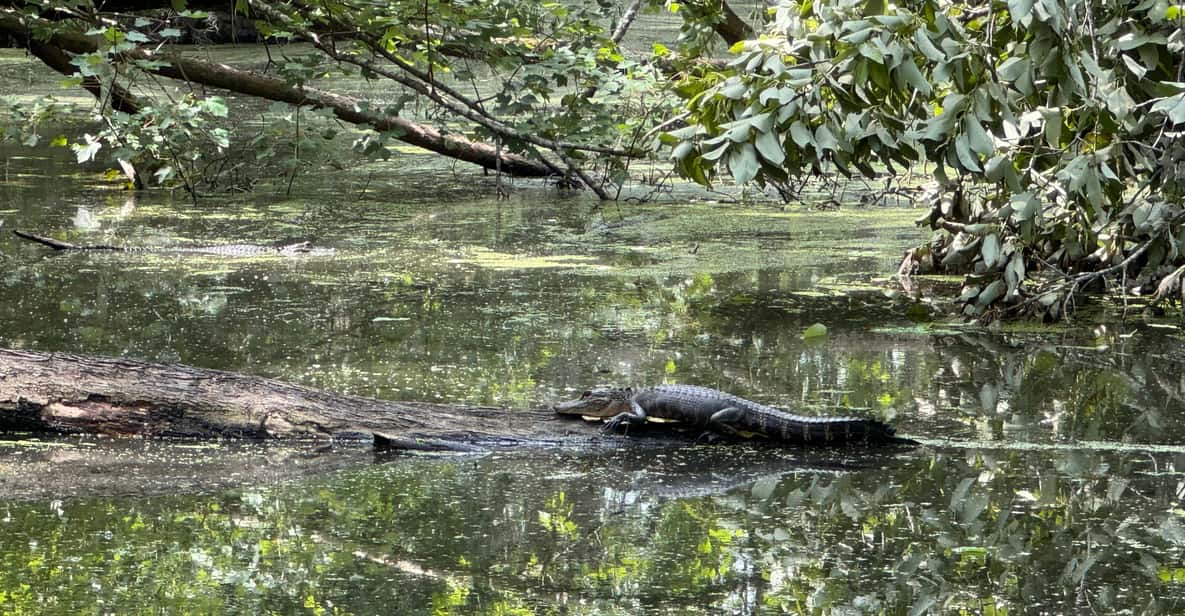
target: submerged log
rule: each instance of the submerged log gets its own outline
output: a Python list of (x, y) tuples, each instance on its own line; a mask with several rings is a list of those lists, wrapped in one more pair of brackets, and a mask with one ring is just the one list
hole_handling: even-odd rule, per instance
[(125, 359), (0, 349), (0, 431), (183, 437), (277, 439), (372, 439), (377, 448), (472, 451), (497, 447), (534, 446), (599, 440), (598, 425), (557, 419), (551, 410), (514, 411), (499, 408), (388, 401), (331, 393), (260, 377), (179, 365), (163, 365)]

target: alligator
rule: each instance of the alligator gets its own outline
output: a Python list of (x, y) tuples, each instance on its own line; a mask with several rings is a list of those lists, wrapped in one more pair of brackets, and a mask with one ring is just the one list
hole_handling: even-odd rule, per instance
[(100, 251), (142, 253), (172, 253), (210, 255), (228, 257), (293, 256), (303, 255), (308, 256), (326, 256), (334, 254), (334, 248), (313, 247), (308, 241), (276, 246), (241, 244), (183, 246), (151, 247), (116, 246), (112, 245), (76, 245), (20, 231), (14, 230), (14, 234), (22, 238), (39, 243), (59, 251)]
[(812, 417), (793, 414), (710, 388), (691, 385), (661, 385), (641, 388), (604, 388), (585, 391), (579, 399), (554, 405), (555, 413), (607, 419), (603, 431), (610, 431), (646, 422), (648, 417), (669, 420), (731, 436), (754, 436), (771, 441), (805, 444), (875, 443), (918, 444), (912, 440), (895, 436), (894, 428), (878, 420), (848, 416), (836, 417)]

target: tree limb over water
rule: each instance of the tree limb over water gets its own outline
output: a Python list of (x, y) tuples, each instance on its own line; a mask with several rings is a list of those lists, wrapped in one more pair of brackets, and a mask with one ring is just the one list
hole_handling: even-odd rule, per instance
[[(128, 62), (154, 63), (150, 72), (165, 77), (295, 105), (330, 109), (339, 119), (355, 124), (371, 126), (377, 130), (397, 134), (399, 140), (453, 158), (488, 168), (499, 166), (498, 155), (493, 146), (473, 141), (457, 134), (445, 134), (435, 128), (376, 110), (364, 100), (320, 90), (307, 86), (299, 87), (291, 85), (282, 80), (218, 63), (192, 59), (173, 52), (155, 53), (145, 48), (133, 48), (121, 53)], [(40, 45), (73, 54), (91, 54), (101, 49), (94, 38), (59, 28)], [(508, 173), (522, 177), (547, 177), (555, 174), (553, 167), (518, 155), (503, 152), (499, 168)], [(0, 12), (0, 32), (19, 40), (32, 40), (27, 33), (31, 27), (49, 28), (52, 24), (46, 20), (19, 16), (11, 12)]]

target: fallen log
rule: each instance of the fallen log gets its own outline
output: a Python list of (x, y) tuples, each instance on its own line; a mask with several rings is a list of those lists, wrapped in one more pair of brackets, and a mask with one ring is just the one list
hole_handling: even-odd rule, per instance
[[(600, 423), (581, 421), (578, 416), (565, 417), (549, 409), (509, 410), (504, 408), (387, 401), (332, 393), (251, 375), (181, 365), (157, 364), (127, 359), (0, 348), (0, 432), (285, 440), (366, 441), (379, 450), (413, 450), (478, 452), (497, 448), (572, 445), (616, 445), (636, 439), (602, 435)], [(650, 444), (702, 442), (704, 430), (678, 423), (646, 423), (629, 427), (629, 437), (644, 436)], [(712, 434), (710, 441), (746, 441), (743, 435)], [(772, 446), (799, 446), (795, 439), (760, 441)], [(897, 437), (887, 442), (911, 447), (918, 443)]]
[(552, 410), (518, 410), (412, 402), (396, 402), (336, 394), (255, 376), (179, 365), (156, 364), (126, 359), (0, 349), (0, 431), (143, 436), (269, 439), (365, 439), (373, 442), (376, 448), (459, 451), (479, 451), (498, 447), (541, 446), (614, 440), (600, 438), (598, 425), (557, 419)]

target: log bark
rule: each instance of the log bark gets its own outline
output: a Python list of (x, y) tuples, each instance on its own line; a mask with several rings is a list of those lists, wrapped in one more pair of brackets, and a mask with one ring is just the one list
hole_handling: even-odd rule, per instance
[[(27, 50), (52, 69), (66, 76), (71, 76), (77, 72), (77, 67), (71, 63), (71, 56), (58, 47), (35, 40), (27, 41)], [(116, 83), (111, 89), (110, 96), (110, 104), (113, 109), (130, 114), (136, 114), (142, 106), (135, 96)], [(97, 101), (103, 102), (104, 96), (101, 82), (96, 77), (84, 77), (80, 86), (93, 95)]]
[(721, 9), (724, 19), (713, 27), (715, 31), (730, 47), (741, 41), (755, 38), (755, 33), (748, 23), (738, 15), (727, 1), (721, 1)]
[(273, 439), (367, 439), (380, 449), (479, 451), (495, 448), (605, 442), (618, 440), (600, 437), (598, 424), (560, 419), (550, 410), (515, 411), (498, 408), (387, 401), (331, 393), (269, 379), (235, 373), (177, 365), (156, 364), (126, 359), (0, 349), (0, 431), (183, 437)]

